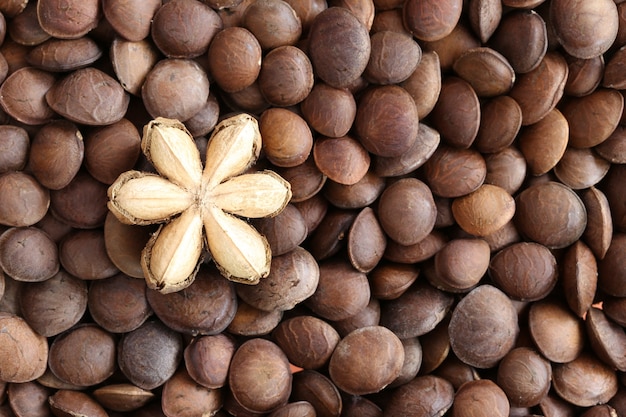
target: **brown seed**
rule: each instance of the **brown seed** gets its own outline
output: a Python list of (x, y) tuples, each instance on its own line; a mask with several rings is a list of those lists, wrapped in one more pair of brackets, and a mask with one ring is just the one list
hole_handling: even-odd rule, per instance
[(622, 193), (622, 176), (626, 171), (626, 165), (616, 164), (612, 164), (610, 169), (603, 182), (601, 189), (605, 194), (607, 198), (611, 212), (614, 229), (621, 232), (626, 231), (626, 204), (624, 204), (626, 197), (626, 193)]
[(6, 274), (19, 281), (32, 282), (42, 282), (52, 277), (58, 272), (60, 267), (56, 243), (43, 231), (35, 227), (15, 227), (7, 230), (0, 237), (0, 265)]
[(301, 111), (304, 118), (315, 131), (324, 136), (333, 137), (339, 137), (347, 135), (356, 117), (356, 103), (353, 95), (346, 89), (335, 88), (321, 82), (317, 82), (307, 97), (300, 103)]
[(32, 65), (40, 69), (53, 72), (70, 71), (85, 67), (95, 62), (102, 56), (103, 52), (99, 45), (93, 40), (87, 37), (83, 37), (76, 39), (51, 39), (32, 49), (26, 57), (27, 61)]
[(333, 382), (325, 375), (316, 371), (310, 370), (305, 370), (294, 374), (291, 401), (306, 401), (313, 405), (317, 416), (322, 417), (339, 416), (341, 413), (343, 400), (339, 391)]
[(130, 97), (123, 89), (117, 80), (92, 66), (75, 71), (56, 83), (45, 95), (48, 105), (55, 111), (68, 119), (77, 123), (89, 125), (107, 125), (119, 121), (125, 114), (129, 104)]
[(583, 234), (583, 238), (585, 242), (590, 248), (598, 259), (603, 259), (610, 245), (613, 231), (613, 223), (608, 200), (603, 192), (594, 187), (590, 187), (588, 190), (584, 190), (581, 194), (581, 198), (585, 206), (587, 213), (587, 225)]
[(371, 162), (370, 156), (364, 146), (358, 141), (351, 136), (344, 136), (339, 138), (320, 137), (316, 139), (313, 145), (313, 155), (316, 165), (320, 171), (330, 179), (338, 183), (346, 185), (352, 185), (356, 183), (364, 177), (368, 170)]
[(158, 62), (149, 72), (141, 89), (141, 93), (146, 110), (154, 118), (160, 116), (184, 121), (190, 118), (204, 106), (209, 95), (209, 82), (206, 72), (194, 61), (187, 59), (165, 59)]
[(332, 322), (334, 327), (342, 337), (359, 328), (380, 325), (381, 309), (379, 300), (372, 296), (366, 306), (354, 315), (345, 319)]
[(391, 300), (400, 297), (415, 282), (419, 275), (419, 270), (413, 265), (394, 263), (385, 263), (377, 266), (370, 274), (369, 277), (372, 295), (380, 300)]
[(235, 340), (223, 333), (222, 334), (202, 336), (194, 339), (184, 350), (184, 356), (185, 366), (191, 378), (199, 384), (209, 388), (215, 389), (224, 386), (227, 380), (228, 374), (228, 368), (236, 348)]
[(116, 342), (113, 336), (95, 324), (86, 324), (75, 328), (55, 338), (50, 347), (48, 362), (51, 371), (60, 379), (73, 385), (85, 387), (101, 383), (113, 374), (116, 368)]
[(402, 368), (404, 357), (404, 350), (400, 339), (387, 328), (380, 326), (372, 326), (355, 330), (343, 338), (337, 345), (331, 357), (329, 364), (329, 375), (338, 388), (353, 395), (361, 395), (378, 392), (398, 377)]
[(289, 204), (277, 215), (269, 218), (257, 219), (252, 223), (261, 234), (267, 238), (273, 257), (279, 256), (287, 253), (295, 249), (307, 238), (307, 226), (304, 218), (299, 210), (293, 204)]
[(279, 174), (290, 183), (292, 191), (292, 203), (302, 202), (316, 195), (323, 187), (327, 179), (326, 175), (321, 172), (316, 165), (312, 154), (305, 162), (297, 166), (288, 168), (278, 169)]
[(481, 413), (485, 410), (489, 410), (490, 415), (494, 417), (505, 417), (509, 415), (510, 405), (505, 393), (495, 382), (487, 379), (468, 382), (459, 388), (454, 397), (454, 402), (451, 414), (452, 417), (470, 417)]
[(417, 243), (426, 237), (433, 229), (436, 217), (436, 210), (431, 190), (421, 181), (414, 178), (404, 178), (387, 187), (380, 198), (378, 207), (379, 213), (378, 219), (383, 229), (387, 234), (389, 238), (403, 245), (411, 245)]
[(442, 77), (440, 69), (440, 62), (438, 54), (433, 51), (423, 51), (421, 60), (413, 73), (404, 81), (400, 84), (413, 98), (417, 107), (418, 119), (421, 120), (431, 112), (437, 101), (441, 88)]
[(222, 406), (222, 396), (220, 390), (207, 388), (199, 385), (191, 378), (185, 369), (179, 369), (164, 385), (161, 398), (161, 405), (163, 413), (167, 416), (191, 417), (201, 415), (214, 415)]
[(0, 134), (4, 138), (0, 143), (0, 173), (4, 173), (8, 171), (19, 171), (23, 169), (28, 161), (30, 144), (29, 136), (27, 131), (20, 127), (8, 125), (2, 125), (0, 128)]
[(323, 218), (309, 239), (311, 253), (317, 261), (329, 258), (339, 252), (346, 245), (345, 237), (357, 214), (355, 210), (342, 210), (331, 207), (326, 212)]
[(456, 0), (435, 1), (431, 0), (424, 1), (416, 0), (408, 0), (403, 7), (403, 14), (405, 25), (409, 30), (417, 39), (425, 41), (434, 41), (439, 40), (450, 34), (460, 18), (463, 6), (462, 1)]
[(533, 10), (518, 10), (504, 15), (494, 34), (490, 39), (490, 45), (508, 59), (508, 61), (517, 74), (528, 73), (537, 67), (546, 53), (548, 44), (546, 24), (541, 16)]
[(391, 395), (391, 399), (384, 410), (384, 416), (405, 415), (412, 415), (424, 412), (428, 415), (435, 415), (444, 414), (449, 410), (452, 405), (454, 397), (454, 389), (451, 383), (440, 377), (428, 375), (424, 375), (416, 378), (393, 391)]
[(48, 397), (54, 394), (52, 390), (35, 381), (23, 383), (16, 383), (8, 384), (8, 388), (7, 392), (8, 402), (15, 416), (20, 417), (30, 416), (35, 417), (44, 417), (50, 415), (50, 409), (48, 403)]
[(86, 393), (69, 389), (60, 389), (51, 396), (49, 398), (50, 409), (55, 413), (59, 415), (87, 415), (95, 417), (106, 417), (109, 415), (104, 408), (95, 400)]
[(307, 34), (312, 23), (317, 15), (328, 7), (326, 0), (310, 0), (306, 1), (294, 0), (285, 0), (292, 8), (300, 20), (302, 27), (302, 33), (306, 35)]
[[(566, 151), (569, 135), (569, 126), (567, 120), (560, 111), (556, 109), (552, 109), (548, 114), (539, 121), (523, 129), (518, 136), (520, 150), (525, 156), (530, 173), (535, 176), (544, 174), (554, 168), (561, 159)], [(546, 141), (544, 137), (551, 137), (551, 141)]]
[(81, 167), (84, 156), (84, 147), (83, 136), (75, 124), (67, 120), (57, 120), (44, 125), (34, 136), (31, 145), (29, 164), (33, 174), (42, 185), (50, 189), (57, 190), (64, 188), (70, 183)]
[(315, 231), (322, 221), (328, 209), (329, 204), (327, 200), (319, 194), (301, 202), (294, 202), (293, 204), (301, 213), (304, 219), (307, 231), (307, 237), (311, 235)]
[(261, 46), (253, 34), (243, 27), (231, 27), (218, 32), (209, 45), (208, 56), (209, 71), (219, 86), (226, 92), (240, 91), (249, 86), (257, 79), (261, 68), (261, 61), (262, 53)]
[(469, 83), (479, 97), (491, 97), (501, 95), (507, 93), (511, 88), (515, 80), (515, 73), (513, 69), (506, 58), (498, 52), (488, 47), (481, 47), (468, 50), (458, 57), (454, 63), (453, 68), (457, 75)]
[(131, 225), (127, 225), (120, 222), (112, 213), (108, 213), (104, 225), (105, 249), (108, 256), (111, 261), (119, 270), (128, 275), (135, 278), (144, 278), (143, 271), (140, 264), (141, 252), (146, 245), (152, 233), (155, 229), (151, 227)]
[[(424, 165), (424, 169), (425, 179), (434, 195), (441, 197), (452, 198), (466, 195), (476, 190), (483, 184), (486, 174), (486, 166), (485, 161), (480, 153), (472, 149), (462, 149), (454, 148), (449, 146), (441, 145), (437, 149)], [(458, 181), (458, 178), (463, 178), (465, 181)]]
[(46, 338), (34, 332), (24, 319), (11, 313), (4, 312), (0, 312), (0, 326), (4, 329), (0, 336), (0, 378), (2, 381), (19, 383), (32, 381), (40, 377), (46, 369), (48, 354), (48, 344)]
[(625, 63), (626, 55), (626, 47), (623, 46), (615, 52), (607, 62), (601, 83), (602, 87), (622, 89), (626, 84), (626, 79), (624, 76), (623, 67)]
[(131, 332), (125, 334), (118, 344), (118, 352), (117, 361), (120, 369), (130, 382), (139, 387), (147, 390), (151, 390), (164, 384), (175, 372), (182, 357), (183, 348), (181, 335), (157, 321), (148, 321), (141, 326)]
[[(189, 119), (184, 124), (194, 138), (195, 141), (203, 140), (206, 144), (209, 140), (201, 137), (211, 133), (219, 121), (220, 111), (220, 105), (215, 95), (209, 95), (204, 106)], [(201, 149), (201, 159), (206, 157), (204, 149)]]
[(308, 251), (300, 247), (297, 247), (291, 251), (279, 256), (275, 256), (272, 260), (270, 274), (255, 285), (237, 285), (236, 290), (240, 298), (252, 306), (264, 311), (283, 311), (291, 309), (312, 295), (318, 285), (320, 278), (320, 271), (316, 261)]
[(547, 394), (550, 388), (552, 372), (550, 364), (546, 359), (530, 348), (520, 347), (512, 350), (502, 359), (498, 367), (497, 382), (506, 394), (512, 406), (517, 407), (533, 407), (540, 403)]
[(598, 272), (596, 260), (590, 248), (579, 240), (567, 250), (566, 254), (561, 262), (562, 266), (561, 278), (565, 292), (565, 297), (569, 306), (579, 317), (583, 317), (592, 304), (596, 293)]
[(600, 360), (609, 365), (623, 371), (626, 367), (626, 334), (623, 328), (606, 316), (602, 309), (592, 307), (588, 310), (585, 322), (587, 334), (592, 348)]
[(88, 133), (84, 140), (85, 146), (85, 166), (89, 173), (99, 181), (108, 184), (112, 184), (119, 175), (124, 172), (133, 168), (139, 158), (141, 138), (137, 129), (128, 119), (122, 119), (121, 120), (109, 126), (99, 128)]
[(123, 274), (117, 274), (112, 277), (95, 281), (89, 286), (88, 301), (89, 312), (94, 321), (107, 331), (114, 333), (126, 333), (134, 330), (144, 323), (153, 312), (146, 298), (146, 285), (145, 280), (133, 278)]
[[(618, 92), (613, 90), (603, 89), (599, 89), (584, 97), (578, 98), (573, 98), (565, 102), (561, 109), (563, 114), (567, 120), (570, 127), (570, 135), (569, 144), (574, 147), (581, 148), (586, 148), (595, 146), (601, 143), (608, 138), (615, 129), (619, 123), (624, 105), (624, 97)], [(594, 113), (589, 110), (594, 108)]]
[(583, 149), (568, 147), (556, 166), (554, 168), (554, 173), (561, 182), (575, 190), (587, 189), (599, 183), (609, 170), (610, 163), (596, 154), (593, 150), (587, 148)]
[(300, 37), (302, 30), (302, 25), (300, 20), (294, 10), (287, 2), (279, 0), (261, 0), (254, 3), (247, 7), (242, 17), (241, 25), (250, 31), (258, 40), (261, 46), (264, 50), (268, 50), (287, 45), (294, 45)]
[(530, 239), (553, 249), (566, 247), (575, 242), (585, 230), (587, 214), (584, 205), (578, 196), (568, 187), (562, 184), (554, 182), (549, 182), (541, 184), (537, 184), (525, 189), (516, 198), (516, 206), (515, 223), (521, 233)]
[(154, 398), (154, 394), (148, 390), (144, 390), (131, 384), (123, 383), (121, 384), (113, 384), (100, 387), (93, 391), (94, 398), (103, 406), (110, 410), (121, 412), (133, 411), (142, 407)]
[[(575, 405), (582, 407), (587, 407), (606, 402), (614, 396), (618, 388), (618, 383), (616, 374), (614, 370), (589, 354), (582, 354), (570, 362), (564, 364), (560, 364), (553, 367), (553, 386), (557, 394), (567, 401)], [(580, 375), (586, 376), (580, 379)]]
[[(152, 18), (151, 29), (151, 38), (159, 49), (169, 58), (194, 58), (206, 53), (209, 45), (215, 36), (222, 28), (223, 24), (217, 13), (207, 5), (202, 2), (183, 0), (171, 0), (157, 9)], [(184, 30), (181, 26), (181, 22), (185, 22)]]
[(543, 356), (552, 362), (565, 363), (573, 360), (578, 357), (584, 346), (584, 329), (582, 321), (564, 304), (547, 299), (531, 303), (528, 318), (528, 325), (532, 339)]
[(289, 110), (280, 108), (271, 108), (264, 111), (261, 115), (259, 122), (259, 128), (263, 141), (263, 149), (268, 160), (277, 166), (284, 167), (290, 167), (299, 165), (307, 159), (313, 147), (313, 139), (311, 131), (304, 119), (295, 113)]
[(272, 412), (268, 417), (290, 417), (294, 416), (309, 417), (314, 417), (317, 415), (313, 406), (309, 402), (305, 401), (297, 401), (281, 406)]
[(112, 66), (117, 78), (124, 89), (135, 96), (141, 96), (141, 88), (148, 74), (152, 68), (160, 58), (160, 53), (153, 43), (147, 40), (133, 41), (128, 41), (122, 38), (115, 38), (111, 44), (110, 51), (110, 57)]
[(59, 244), (59, 257), (61, 265), (67, 272), (81, 279), (88, 280), (94, 280), (107, 278), (119, 273), (118, 269), (111, 262), (106, 253), (103, 231), (99, 229), (91, 230), (76, 230), (67, 234)]
[(323, 195), (333, 206), (344, 209), (360, 209), (368, 206), (375, 202), (383, 191), (386, 185), (385, 179), (377, 175), (370, 170), (357, 182), (351, 185), (341, 184), (331, 180), (327, 180), (323, 191)]
[(392, 330), (396, 335), (402, 339), (424, 335), (434, 329), (444, 318), (450, 309), (453, 302), (452, 295), (435, 288), (426, 282), (419, 281), (397, 298), (381, 305), (381, 319), (380, 324)]
[[(316, 75), (323, 81), (332, 87), (339, 88), (347, 87), (359, 78), (367, 66), (371, 50), (370, 36), (367, 29), (351, 12), (344, 8), (339, 7), (335, 8), (329, 8), (319, 13), (314, 20), (309, 31), (309, 55)], [(328, 44), (333, 44), (334, 48), (328, 49)]]
[(579, 0), (571, 1), (558, 0), (550, 3), (550, 15), (556, 35), (560, 43), (569, 54), (576, 57), (586, 59), (601, 55), (611, 47), (617, 35), (619, 21), (616, 4), (612, 1), (604, 0), (583, 1)]
[(103, 225), (108, 211), (106, 205), (107, 199), (107, 185), (100, 182), (84, 171), (79, 171), (70, 182), (67, 186), (58, 190), (52, 190), (50, 194), (50, 209), (53, 215), (67, 224), (77, 228), (90, 229), (98, 227)]
[(452, 204), (452, 212), (457, 223), (463, 230), (475, 236), (481, 237), (493, 234), (503, 227), (513, 218), (515, 211), (515, 202), (512, 196), (504, 189), (495, 185), (488, 184), (484, 184), (476, 190), (464, 196), (456, 198)]
[(480, 379), (476, 369), (462, 362), (455, 355), (449, 355), (444, 361), (434, 372), (435, 375), (441, 377), (452, 384), (455, 390), (457, 390), (466, 382)]
[(498, 186), (506, 191), (513, 196), (521, 187), (526, 178), (527, 168), (526, 161), (522, 153), (514, 146), (510, 146), (503, 149), (484, 156), (487, 169), (487, 173), (485, 179), (485, 184), (490, 184)]
[(398, 157), (393, 157), (375, 156), (373, 160), (374, 164), (374, 171), (379, 175), (383, 177), (393, 177), (405, 175), (415, 170), (421, 166), (431, 157), (438, 147), (440, 143), (440, 133), (423, 123), (419, 123), (417, 138), (413, 145), (405, 152)]
[(237, 300), (233, 284), (215, 271), (205, 269), (198, 272), (194, 281), (187, 287), (181, 291), (165, 294), (156, 290), (148, 289), (146, 295), (147, 301), (157, 317), (171, 329), (181, 333), (193, 335), (217, 334), (225, 330), (232, 320), (236, 312)]
[(371, 37), (371, 50), (369, 62), (363, 74), (366, 79), (373, 83), (383, 85), (396, 84), (405, 81), (415, 70), (421, 59), (421, 47), (412, 38), (400, 33), (389, 31), (383, 31), (375, 33)]
[(292, 376), (290, 372), (288, 359), (277, 345), (265, 339), (255, 338), (243, 343), (236, 351), (231, 362), (228, 380), (231, 392), (238, 403), (247, 410), (261, 413), (270, 411), (287, 402), (290, 394), (292, 382)]
[(304, 303), (319, 316), (328, 320), (336, 321), (346, 319), (353, 316), (366, 307), (370, 298), (370, 289), (366, 274), (354, 269), (349, 262), (337, 258), (319, 263), (319, 282), (315, 291)]
[(18, 1), (23, 4), (23, 10), (7, 22), (4, 16), (7, 16), (4, 10), (2, 12), (4, 13), (1, 25), (1, 30), (2, 34), (1, 38), (4, 42), (7, 32), (12, 40), (22, 45), (39, 45), (52, 37), (41, 28), (37, 14), (37, 3), (25, 4), (29, 2)]
[(603, 291), (612, 296), (621, 297), (626, 297), (626, 291), (624, 288), (624, 283), (626, 279), (626, 275), (624, 272), (624, 265), (626, 261), (626, 257), (623, 250), (626, 246), (626, 236), (622, 233), (614, 233), (609, 247), (603, 259), (598, 262), (598, 285)]
[(471, 27), (478, 36), (482, 43), (486, 43), (491, 37), (499, 25), (502, 17), (502, 2), (495, 0), (471, 0), (468, 4), (468, 14)]
[(439, 40), (433, 41), (424, 41), (420, 42), (424, 51), (429, 51), (434, 52), (438, 55), (440, 64), (441, 70), (447, 73), (451, 70), (454, 62), (461, 54), (470, 49), (481, 46), (480, 42), (475, 34), (464, 20), (460, 20), (450, 34)]
[(53, 74), (31, 67), (26, 67), (11, 71), (10, 75), (6, 78), (0, 87), (0, 104), (3, 110), (12, 117), (21, 122), (30, 125), (38, 125), (43, 124), (51, 120), (54, 115), (54, 111), (46, 101), (45, 97), (55, 84), (56, 79)]
[(441, 231), (435, 229), (417, 244), (405, 246), (391, 241), (389, 241), (384, 254), (384, 259), (394, 262), (409, 264), (425, 261), (433, 256), (445, 245), (447, 238)]
[(0, 175), (0, 193), (3, 203), (0, 207), (0, 224), (19, 227), (24, 226), (30, 226), (41, 220), (45, 215), (50, 204), (49, 191), (37, 182), (35, 178), (20, 171), (11, 171)]
[(557, 103), (562, 97), (565, 84), (568, 74), (568, 68), (567, 63), (561, 55), (555, 52), (548, 52), (542, 59), (537, 67), (532, 70), (517, 77), (516, 83), (511, 90), (510, 96), (517, 101), (522, 111), (522, 125), (530, 125), (535, 123), (543, 118), (555, 107)]
[(585, 96), (592, 93), (600, 84), (604, 75), (605, 63), (604, 59), (602, 55), (588, 59), (575, 58), (568, 55), (566, 59), (568, 63), (568, 78), (564, 90), (565, 94), (572, 96), (579, 97)]
[(477, 287), (467, 294), (457, 305), (453, 310), (449, 326), (449, 331), (451, 347), (456, 356), (467, 364), (479, 368), (489, 368), (497, 364), (513, 347), (519, 331), (517, 313), (510, 299), (500, 290), (488, 284), (484, 284)]
[(64, 271), (60, 271), (53, 277), (43, 282), (24, 286), (19, 293), (19, 300), (22, 316), (35, 331), (42, 336), (49, 337), (55, 336), (69, 329), (79, 322), (87, 308), (87, 286), (86, 282), (70, 275)]
[(276, 328), (283, 318), (283, 312), (279, 310), (269, 311), (260, 310), (240, 300), (237, 306), (237, 311), (233, 319), (227, 328), (228, 332), (235, 336), (256, 337), (268, 335)]
[(53, 0), (46, 0), (37, 3), (37, 14), (41, 27), (52, 36), (61, 39), (75, 39), (84, 35), (96, 27), (101, 16), (100, 3), (96, 0), (81, 1), (75, 0), (68, 3), (61, 7)]
[(136, 2), (125, 0), (104, 0), (102, 4), (103, 13), (108, 23), (112, 26), (115, 31), (129, 41), (139, 41), (148, 37), (150, 33), (151, 23), (154, 15), (161, 5), (160, 0), (152, 0), (141, 2)]
[(349, 229), (347, 247), (349, 259), (354, 268), (358, 270), (366, 273), (374, 269), (383, 256), (387, 242), (384, 232), (373, 210), (369, 207), (365, 207), (357, 216)]
[(499, 96), (481, 103), (481, 116), (479, 129), (473, 144), (476, 149), (484, 153), (490, 153), (500, 151), (512, 144), (520, 129), (522, 121), (522, 116), (521, 109), (515, 100), (508, 96)]
[(532, 301), (542, 299), (550, 293), (557, 283), (558, 272), (556, 259), (549, 249), (542, 245), (531, 242), (521, 242), (510, 245), (499, 252), (492, 258), (489, 268), (489, 274), (494, 283), (498, 287), (510, 297), (515, 300)]
[(424, 376), (431, 373), (440, 366), (450, 353), (450, 339), (448, 334), (449, 316), (448, 316), (443, 320), (431, 331), (420, 337), (419, 340), (423, 343), (422, 354), (422, 359), (419, 370)]
[(594, 151), (603, 158), (612, 163), (619, 164), (626, 163), (626, 146), (624, 146), (624, 136), (626, 132), (626, 128), (622, 126), (618, 125), (611, 135), (608, 138), (598, 145), (594, 147)]
[(283, 351), (291, 363), (304, 369), (318, 369), (327, 364), (337, 344), (340, 340), (340, 336), (334, 328), (326, 322), (313, 316), (298, 316), (286, 320), (280, 323), (272, 334), (273, 338), (276, 343)]
[(314, 80), (312, 64), (307, 55), (301, 50), (295, 46), (285, 45), (274, 49), (264, 56), (258, 78), (258, 83), (260, 91), (267, 102), (275, 106), (291, 106), (299, 103), (305, 99), (313, 88)]
[(383, 31), (392, 31), (410, 36), (411, 36), (410, 32), (405, 28), (403, 20), (401, 7), (392, 8), (384, 10), (380, 9), (377, 12), (374, 17), (370, 31), (372, 34)]
[(434, 128), (441, 134), (442, 140), (451, 146), (464, 149), (469, 148), (477, 136), (480, 120), (480, 104), (476, 93), (470, 83), (460, 78), (453, 76), (445, 78), (442, 82), (442, 86), (438, 101), (430, 115)]
[(455, 293), (469, 292), (474, 287), (475, 287), (485, 274), (489, 266), (490, 252), (489, 246), (483, 239), (452, 239), (435, 255), (434, 262), (435, 271), (429, 278), (429, 282), (434, 286), (442, 290)]

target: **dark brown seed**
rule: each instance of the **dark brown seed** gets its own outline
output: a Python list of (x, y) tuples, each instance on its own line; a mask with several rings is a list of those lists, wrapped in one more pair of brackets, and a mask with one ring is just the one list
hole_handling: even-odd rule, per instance
[(513, 69), (506, 58), (498, 52), (488, 47), (481, 47), (468, 50), (458, 57), (452, 66), (457, 75), (469, 83), (479, 97), (492, 97), (504, 94), (508, 92), (512, 86), (515, 80), (515, 73)]
[(191, 378), (195, 380), (198, 384), (214, 389), (222, 387), (227, 382), (229, 364), (236, 349), (236, 345), (234, 339), (223, 333), (220, 334), (203, 336), (196, 338), (185, 348), (184, 353), (185, 366)]
[(541, 184), (536, 184), (522, 191), (516, 198), (516, 206), (515, 223), (521, 233), (527, 237), (552, 249), (569, 246), (577, 240), (585, 230), (587, 213), (581, 199), (569, 188), (562, 184), (554, 182), (548, 182)]
[(385, 387), (399, 376), (404, 360), (404, 349), (400, 340), (393, 332), (383, 326), (372, 326), (355, 330), (339, 341), (330, 359), (329, 366), (329, 375), (338, 388), (353, 395), (363, 395), (377, 392)]
[(96, 0), (83, 1), (73, 0), (61, 7), (53, 0), (45, 0), (37, 3), (37, 14), (39, 22), (42, 28), (53, 37), (64, 39), (75, 39), (84, 35), (96, 27), (101, 16), (100, 2)]
[(397, 157), (410, 149), (417, 139), (419, 125), (418, 120), (417, 108), (414, 100), (408, 92), (401, 87), (393, 85), (370, 88), (364, 94), (358, 103), (355, 124), (355, 128), (358, 138), (366, 149), (373, 154), (385, 157)]
[(45, 215), (50, 204), (50, 200), (49, 191), (37, 182), (35, 178), (27, 174), (20, 171), (11, 171), (0, 175), (0, 193), (3, 203), (0, 207), (0, 224), (8, 226), (30, 226), (41, 220)]
[[(431, 157), (424, 165), (425, 180), (434, 194), (440, 197), (447, 197), (452, 198), (466, 195), (477, 189), (483, 184), (487, 170), (484, 158), (480, 153), (472, 149), (460, 149), (442, 145), (438, 147)], [(458, 178), (464, 178), (464, 181), (458, 181)]]
[(313, 88), (314, 80), (312, 64), (307, 55), (301, 50), (295, 46), (285, 45), (274, 49), (264, 56), (258, 78), (258, 86), (263, 96), (267, 102), (275, 106), (291, 106), (299, 103), (305, 99)]
[(421, 49), (418, 43), (410, 37), (403, 34), (391, 31), (382, 31), (376, 33), (371, 36), (371, 50), (369, 62), (363, 74), (366, 79), (373, 83), (382, 85), (395, 84), (405, 81), (415, 70), (421, 59)]
[(404, 178), (387, 187), (380, 198), (378, 207), (379, 213), (378, 219), (383, 229), (391, 239), (403, 245), (409, 245), (416, 244), (427, 236), (433, 229), (436, 218), (436, 209), (431, 191), (423, 182), (414, 178)]
[(164, 384), (175, 372), (182, 357), (183, 351), (183, 344), (181, 335), (157, 321), (148, 321), (138, 328), (124, 335), (118, 345), (117, 361), (121, 371), (134, 385), (147, 390), (151, 390)]
[(369, 207), (365, 207), (357, 216), (349, 229), (347, 246), (348, 254), (351, 263), (355, 269), (366, 273), (374, 269), (382, 258), (387, 244), (387, 239), (381, 226), (373, 210)]
[(303, 116), (312, 128), (320, 134), (329, 137), (341, 137), (347, 135), (355, 119), (357, 106), (354, 97), (347, 89), (339, 88), (335, 88), (322, 82), (316, 82), (308, 96), (302, 101), (300, 106)]
[(351, 136), (344, 136), (339, 138), (335, 138), (321, 137), (316, 139), (313, 145), (313, 155), (316, 165), (320, 171), (330, 179), (340, 184), (349, 185), (353, 185), (363, 178), (367, 172), (369, 168), (371, 160), (366, 148), (358, 141)]
[(20, 227), (7, 229), (0, 237), (0, 265), (3, 271), (15, 280), (29, 282), (41, 282), (51, 278), (58, 272), (60, 267), (57, 246), (47, 233), (36, 227)]
[(573, 360), (578, 357), (584, 346), (584, 327), (582, 321), (565, 304), (547, 299), (531, 303), (528, 318), (528, 325), (532, 339), (543, 356), (552, 362), (565, 363)]
[(0, 325), (4, 331), (0, 335), (0, 379), (7, 382), (12, 382), (19, 383), (32, 381), (40, 377), (45, 372), (47, 363), (48, 351), (48, 343), (46, 338), (34, 332), (24, 319), (11, 313), (4, 312), (0, 312)]
[[(194, 58), (206, 53), (209, 45), (215, 36), (222, 28), (223, 24), (217, 13), (207, 5), (202, 2), (183, 0), (172, 0), (162, 5), (152, 17), (151, 30), (152, 39), (158, 48), (169, 58)], [(181, 22), (186, 22), (183, 28)]]
[(467, 364), (480, 368), (489, 368), (498, 363), (513, 347), (519, 331), (517, 313), (510, 299), (500, 290), (490, 285), (485, 284), (477, 287), (467, 294), (453, 310), (449, 327), (451, 348), (458, 358)]
[[(567, 401), (575, 405), (582, 407), (589, 407), (598, 404), (604, 403), (611, 399), (616, 393), (618, 389), (618, 383), (615, 371), (610, 367), (589, 354), (582, 354), (570, 362), (564, 364), (560, 364), (553, 367), (553, 386), (557, 394)], [(580, 375), (586, 376), (580, 379)]]
[(52, 109), (46, 98), (47, 94), (52, 90), (56, 80), (53, 74), (31, 67), (26, 67), (12, 71), (8, 78), (5, 79), (0, 88), (0, 104), (5, 112), (20, 122), (30, 125), (41, 125), (51, 120), (54, 116), (54, 112), (59, 110)]
[(198, 335), (217, 334), (225, 330), (232, 320), (236, 312), (237, 300), (233, 283), (227, 280), (214, 270), (203, 269), (199, 271), (195, 279), (189, 286), (182, 290), (174, 293), (164, 294), (156, 290), (148, 289), (146, 297), (156, 316), (171, 329), (185, 334)]
[(232, 393), (238, 403), (247, 410), (260, 413), (267, 412), (286, 403), (291, 392), (292, 378), (287, 357), (277, 345), (265, 339), (255, 338), (244, 342), (236, 351), (231, 362), (228, 381)]
[(497, 382), (506, 394), (512, 406), (517, 407), (533, 407), (540, 403), (547, 395), (551, 385), (552, 370), (549, 362), (535, 351), (529, 348), (523, 347), (512, 349), (502, 360), (498, 366)]
[(482, 379), (468, 382), (459, 388), (455, 394), (451, 417), (470, 417), (481, 413), (486, 409), (490, 410), (491, 417), (504, 417), (509, 416), (510, 405), (505, 393), (495, 382), (487, 379)]
[(294, 45), (298, 40), (302, 32), (302, 24), (296, 13), (289, 3), (281, 0), (261, 0), (253, 3), (247, 7), (242, 17), (241, 25), (250, 31), (258, 40), (261, 46), (265, 50), (270, 50), (281, 46)]
[(590, 248), (578, 239), (566, 252), (561, 261), (561, 274), (560, 278), (563, 284), (565, 298), (569, 306), (576, 315), (583, 318), (593, 302), (596, 294), (598, 274), (597, 262)]
[(532, 301), (542, 299), (550, 293), (557, 283), (558, 272), (556, 259), (549, 249), (542, 245), (530, 242), (520, 242), (509, 246), (500, 251), (492, 258), (489, 268), (489, 275), (497, 286), (510, 297), (515, 300)]
[(83, 392), (66, 389), (61, 389), (48, 398), (51, 410), (58, 415), (66, 415), (70, 416), (75, 415), (87, 415), (95, 417), (107, 417), (108, 415), (107, 411), (95, 400), (87, 394)]
[(155, 13), (161, 5), (160, 0), (152, 0), (141, 2), (136, 2), (125, 0), (103, 0), (102, 7), (104, 16), (116, 32), (130, 41), (139, 41), (148, 37), (150, 33), (150, 26)]
[[(327, 9), (319, 13), (314, 20), (309, 31), (309, 55), (316, 75), (323, 81), (332, 87), (341, 88), (347, 87), (359, 78), (367, 66), (371, 50), (370, 36), (367, 29), (351, 12), (344, 8), (337, 7)], [(333, 44), (334, 48), (328, 49), (328, 44)]]
[(409, 30), (417, 39), (425, 41), (434, 41), (439, 40), (450, 34), (459, 21), (462, 10), (463, 2), (459, 0), (448, 0), (442, 1), (428, 0), (424, 1), (418, 0), (410, 0), (405, 2), (403, 9), (403, 16), (405, 25)]
[(95, 62), (102, 56), (103, 52), (99, 45), (93, 39), (86, 37), (82, 37), (77, 39), (51, 39), (32, 49), (26, 57), (27, 61), (32, 65), (43, 70), (55, 72), (61, 72), (70, 71), (83, 68)]
[(626, 368), (626, 334), (623, 328), (606, 316), (602, 309), (591, 307), (587, 313), (585, 324), (591, 347), (598, 357), (603, 362), (622, 371)]

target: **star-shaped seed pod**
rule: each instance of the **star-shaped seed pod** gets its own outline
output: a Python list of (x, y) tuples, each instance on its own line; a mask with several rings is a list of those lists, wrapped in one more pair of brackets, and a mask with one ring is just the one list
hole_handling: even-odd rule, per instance
[(149, 240), (141, 255), (141, 264), (148, 286), (164, 293), (179, 291), (191, 284), (202, 260), (203, 248), (205, 244), (220, 272), (230, 280), (254, 285), (269, 274), (271, 259), (271, 251), (266, 239), (242, 218), (275, 217), (291, 200), (291, 190), (288, 182), (272, 171), (244, 172), (258, 159), (262, 143), (257, 121), (250, 115), (240, 114), (224, 120), (215, 127), (207, 145), (205, 169), (203, 169), (200, 154), (191, 135), (180, 121), (158, 117), (143, 128), (142, 150), (159, 175), (134, 170), (123, 173), (108, 189), (108, 208), (122, 223), (143, 225), (163, 223)]

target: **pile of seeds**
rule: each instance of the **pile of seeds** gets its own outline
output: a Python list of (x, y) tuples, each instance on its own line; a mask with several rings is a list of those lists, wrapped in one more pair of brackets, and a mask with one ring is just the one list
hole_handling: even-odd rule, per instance
[[(626, 416), (626, 122), (623, 91), (626, 87), (626, 1), (615, 0), (0, 0), (0, 416), (273, 416), (391, 417), (396, 416)], [(245, 120), (244, 128), (225, 134), (235, 120)], [(128, 189), (117, 186), (130, 178), (141, 180)]]

